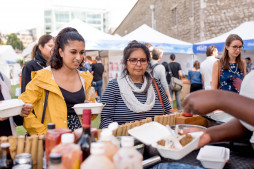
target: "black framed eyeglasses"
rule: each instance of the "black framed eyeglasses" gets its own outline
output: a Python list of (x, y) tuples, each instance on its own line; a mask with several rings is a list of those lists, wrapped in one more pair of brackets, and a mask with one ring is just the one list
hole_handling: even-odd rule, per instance
[(141, 65), (146, 65), (148, 63), (146, 58), (136, 59), (138, 58), (131, 58), (126, 60), (130, 62), (130, 64), (135, 65), (139, 62), (137, 61), (139, 61)]
[(241, 46), (231, 46), (234, 50), (238, 50), (237, 49), (241, 50), (245, 47)]

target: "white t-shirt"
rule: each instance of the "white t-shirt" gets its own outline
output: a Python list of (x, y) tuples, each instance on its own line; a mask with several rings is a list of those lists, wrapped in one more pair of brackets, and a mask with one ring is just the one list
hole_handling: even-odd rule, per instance
[(201, 63), (200, 67), (200, 71), (202, 75), (203, 73), (204, 79), (204, 86), (205, 90), (207, 90), (211, 89), (212, 73), (214, 61), (215, 62), (219, 59), (217, 59), (213, 56), (209, 56)]
[[(251, 71), (251, 72), (246, 75), (242, 82), (240, 92), (239, 94), (246, 97), (253, 99), (254, 99), (254, 84), (253, 86), (254, 82), (254, 70)], [(254, 131), (254, 126), (248, 124), (240, 120), (240, 121), (248, 130), (253, 131)]]

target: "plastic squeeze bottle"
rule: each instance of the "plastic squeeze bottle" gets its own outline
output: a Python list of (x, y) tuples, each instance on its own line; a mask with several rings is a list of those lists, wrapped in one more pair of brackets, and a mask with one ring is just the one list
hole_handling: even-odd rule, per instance
[(53, 148), (51, 152), (53, 153), (57, 153), (62, 155), (62, 163), (65, 168), (70, 169), (78, 169), (80, 168), (80, 164), (82, 160), (82, 152), (79, 146), (75, 144), (74, 143), (74, 134), (71, 133), (61, 134), (61, 143), (63, 144), (60, 144)]
[(115, 144), (119, 149), (120, 147), (120, 142), (113, 134), (114, 131), (117, 130), (118, 126), (118, 123), (117, 122), (113, 122), (109, 124), (108, 128), (112, 133), (112, 140), (113, 144)]
[(113, 164), (104, 154), (105, 151), (103, 143), (99, 142), (96, 142), (91, 144), (91, 155), (82, 163), (81, 168), (82, 169), (114, 169), (114, 165)]
[(117, 153), (118, 149), (118, 148), (114, 143), (113, 145), (112, 138), (113, 138), (112, 131), (108, 129), (103, 129), (101, 133), (101, 137), (100, 140), (103, 144), (104, 143), (105, 152), (104, 153), (113, 163), (113, 156)]
[(121, 146), (122, 146), (114, 157), (114, 165), (115, 169), (141, 169), (143, 168), (142, 165), (143, 156), (134, 148), (134, 138), (130, 136), (123, 136), (121, 140)]

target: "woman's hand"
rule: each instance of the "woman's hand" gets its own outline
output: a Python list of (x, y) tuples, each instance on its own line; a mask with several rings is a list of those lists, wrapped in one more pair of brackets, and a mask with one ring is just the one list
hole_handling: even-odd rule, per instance
[(184, 133), (200, 132), (200, 131), (204, 132), (202, 136), (200, 137), (198, 147), (195, 149), (198, 149), (210, 143), (211, 141), (211, 136), (207, 133), (205, 129), (195, 128), (191, 128), (187, 129), (183, 129), (181, 133), (182, 133), (186, 134)]
[(31, 104), (27, 103), (26, 102), (22, 108), (22, 112), (21, 110), (20, 116), (25, 117), (27, 117), (33, 108), (34, 106)]
[(173, 106), (173, 102), (171, 98), (172, 97), (168, 98), (169, 103), (172, 104), (172, 108)]

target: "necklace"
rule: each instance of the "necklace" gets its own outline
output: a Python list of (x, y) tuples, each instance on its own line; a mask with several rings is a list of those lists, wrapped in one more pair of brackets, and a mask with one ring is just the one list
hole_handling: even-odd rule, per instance
[(236, 63), (236, 68), (234, 72), (231, 68), (231, 65), (229, 65), (229, 72), (231, 72), (235, 74), (239, 72), (237, 72), (238, 68)]

